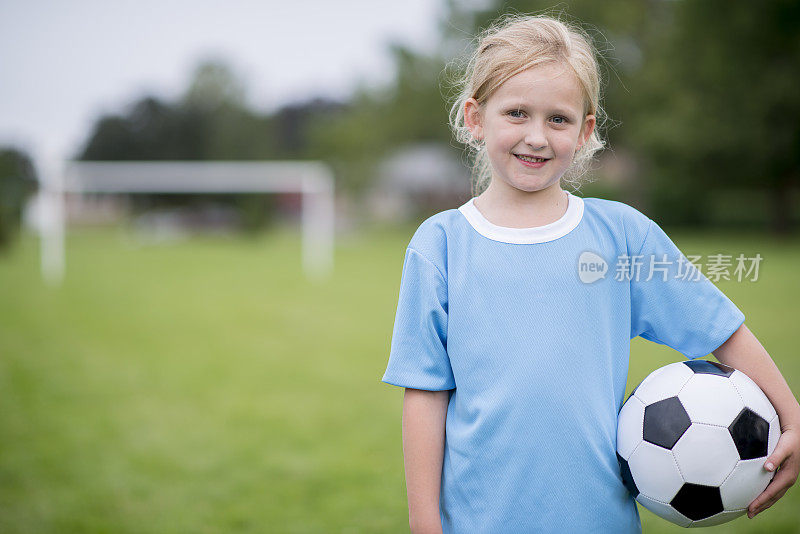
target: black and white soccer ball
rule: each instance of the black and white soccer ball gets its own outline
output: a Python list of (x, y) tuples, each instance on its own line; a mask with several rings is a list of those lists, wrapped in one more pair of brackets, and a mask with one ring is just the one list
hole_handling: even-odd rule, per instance
[(774, 451), (780, 434), (779, 420), (774, 408), (760, 388), (742, 372), (718, 363), (704, 360), (692, 360), (670, 364), (658, 369), (644, 379), (625, 402), (619, 414), (617, 441), (617, 454), (624, 484), (639, 503), (657, 515), (683, 527), (711, 526), (729, 521), (745, 513), (749, 504), (766, 488), (774, 474), (763, 467), (767, 457)]

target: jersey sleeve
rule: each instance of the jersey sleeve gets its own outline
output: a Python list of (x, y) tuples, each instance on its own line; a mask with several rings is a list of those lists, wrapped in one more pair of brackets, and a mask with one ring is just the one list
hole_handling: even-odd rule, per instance
[(702, 357), (716, 349), (732, 335), (744, 322), (744, 313), (696, 268), (692, 265), (657, 224), (651, 221), (638, 256), (642, 271), (636, 275), (631, 276), (631, 338), (640, 336), (651, 341), (670, 346), (690, 358)]
[(405, 256), (401, 284), (388, 364), (382, 382), (408, 388), (428, 390), (448, 390), (456, 387), (447, 351), (447, 327), (448, 315), (447, 286), (445, 278), (436, 266), (413, 248), (408, 248)]

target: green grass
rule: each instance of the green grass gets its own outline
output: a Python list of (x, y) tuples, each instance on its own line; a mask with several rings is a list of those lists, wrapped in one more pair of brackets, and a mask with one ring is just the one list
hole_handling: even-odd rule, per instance
[[(248, 238), (196, 238), (170, 246), (139, 245), (124, 231), (75, 231), (68, 235), (67, 277), (62, 287), (48, 287), (39, 280), (37, 240), (28, 235), (0, 260), (0, 532), (210, 533), (215, 532), (407, 532), (407, 516), (400, 434), (401, 390), (380, 383), (389, 348), (404, 248), (414, 228), (378, 231), (338, 243), (335, 275), (325, 282), (310, 282), (301, 275), (299, 240), (289, 231)], [(796, 275), (800, 261), (800, 242), (706, 234), (700, 237), (676, 236), (675, 241), (688, 253), (762, 253), (760, 281), (719, 284), (748, 317), (747, 323), (769, 350), (795, 391), (800, 391), (800, 367), (794, 342), (800, 289)], [(743, 519), (716, 529), (721, 532), (796, 532), (800, 523), (800, 491), (792, 490), (777, 506), (752, 521)], [(665, 347), (637, 340), (633, 344), (629, 389), (655, 368), (681, 357)], [(676, 532), (680, 530), (641, 510), (645, 532)]]

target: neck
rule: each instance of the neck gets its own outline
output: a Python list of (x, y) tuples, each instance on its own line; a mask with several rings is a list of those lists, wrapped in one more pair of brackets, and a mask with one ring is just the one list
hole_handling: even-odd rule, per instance
[(476, 207), (489, 222), (498, 226), (514, 228), (527, 228), (546, 225), (556, 221), (562, 217), (566, 212), (568, 204), (568, 195), (563, 191), (558, 183), (543, 190), (531, 192), (526, 192), (504, 188), (496, 187), (494, 179), (486, 189), (474, 202)]

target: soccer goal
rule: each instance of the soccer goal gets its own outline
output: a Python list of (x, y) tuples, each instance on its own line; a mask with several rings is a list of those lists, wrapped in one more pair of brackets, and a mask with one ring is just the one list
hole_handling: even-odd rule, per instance
[(178, 194), (211, 193), (285, 193), (296, 192), (302, 194), (302, 263), (304, 271), (309, 277), (318, 278), (328, 275), (333, 267), (334, 213), (334, 182), (332, 173), (326, 165), (314, 161), (226, 162), (143, 161), (129, 162), (70, 161), (65, 163), (47, 162), (39, 166), (42, 188), (40, 200), (41, 268), (43, 277), (49, 282), (57, 284), (63, 280), (65, 268), (65, 193), (138, 194), (155, 193)]

